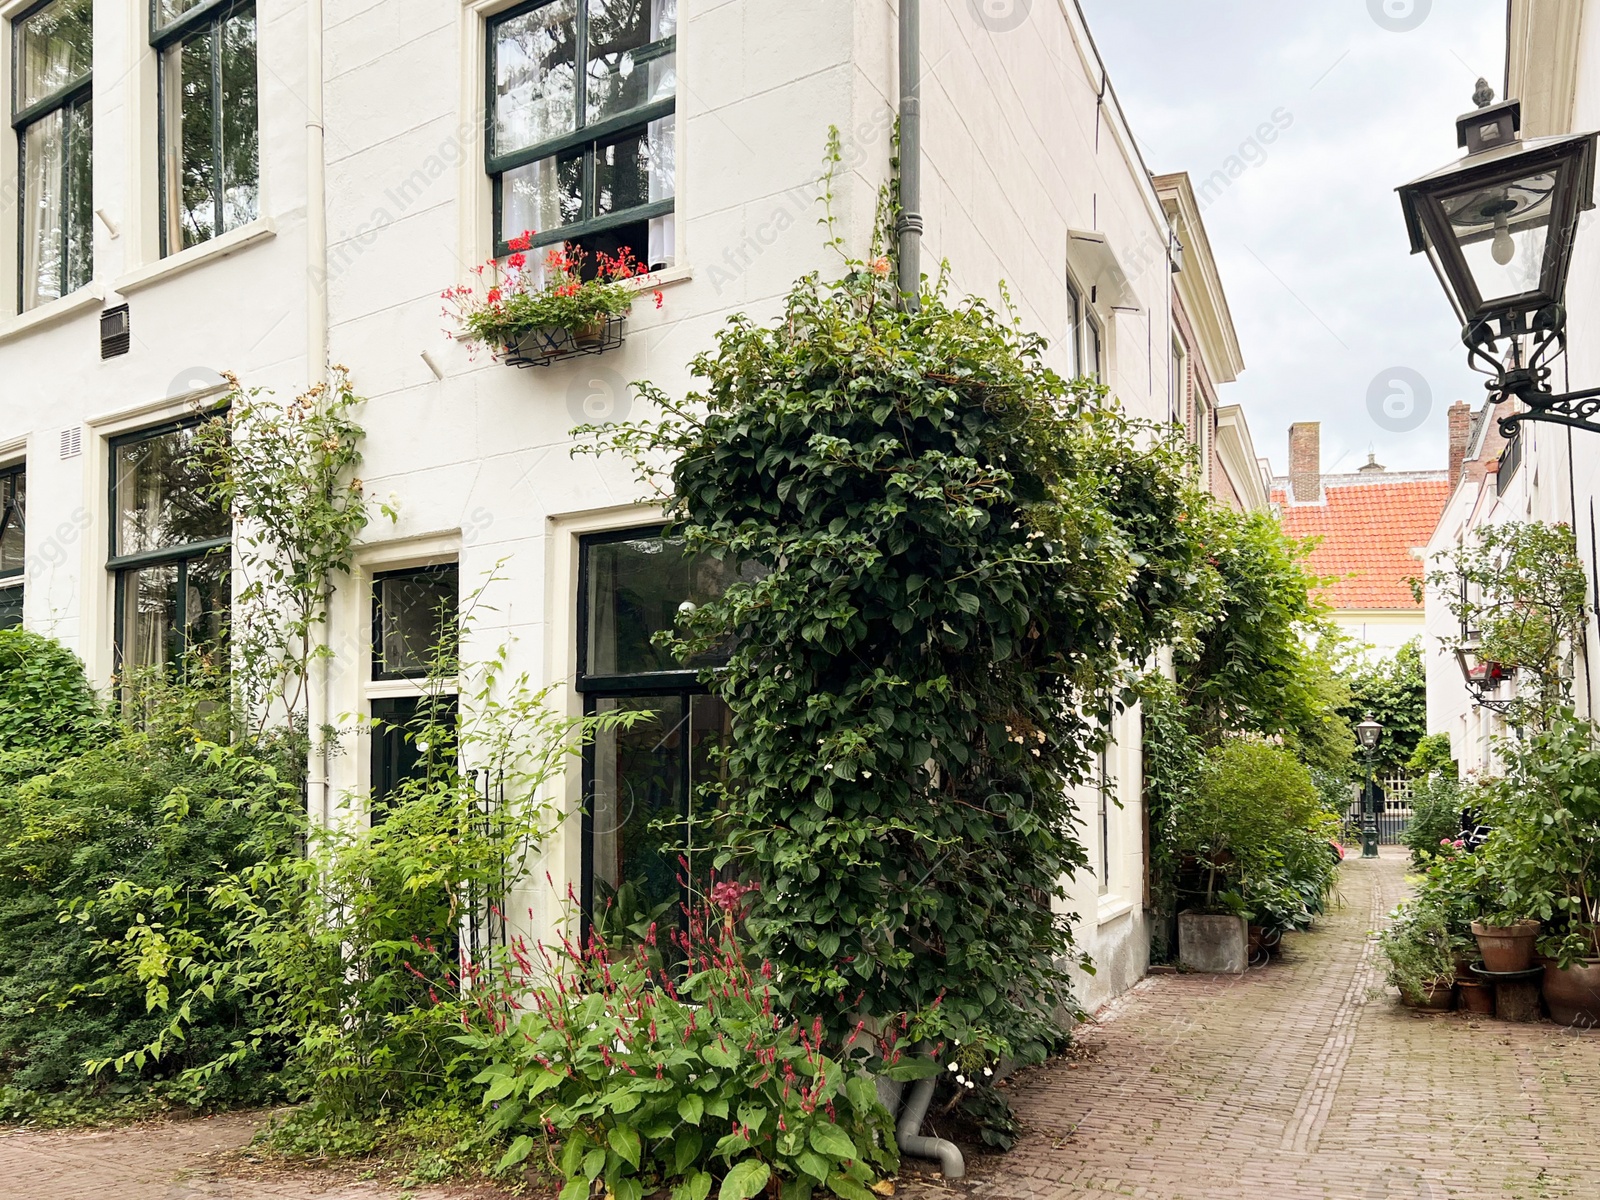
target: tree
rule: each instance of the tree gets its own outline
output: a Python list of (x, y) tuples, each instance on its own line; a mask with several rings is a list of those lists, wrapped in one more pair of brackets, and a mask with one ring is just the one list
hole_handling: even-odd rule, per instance
[(1370, 715), (1382, 725), (1384, 731), (1374, 754), (1375, 768), (1382, 773), (1395, 773), (1407, 768), (1426, 733), (1426, 681), (1420, 639), (1414, 639), (1398, 649), (1392, 657), (1351, 663), (1346, 672), (1350, 698), (1342, 709), (1344, 717), (1353, 724)]

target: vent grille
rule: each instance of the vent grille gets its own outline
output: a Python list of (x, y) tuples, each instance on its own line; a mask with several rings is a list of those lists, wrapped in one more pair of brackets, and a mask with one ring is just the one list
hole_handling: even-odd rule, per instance
[(81, 425), (62, 430), (60, 437), (60, 458), (64, 460), (78, 457), (82, 451), (82, 432)]
[(131, 326), (128, 306), (124, 304), (103, 310), (100, 319), (100, 332), (101, 356), (103, 360), (128, 353), (131, 345)]

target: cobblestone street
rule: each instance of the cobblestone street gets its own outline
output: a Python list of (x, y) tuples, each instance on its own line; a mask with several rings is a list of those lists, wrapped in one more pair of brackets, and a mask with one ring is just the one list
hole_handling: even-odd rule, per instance
[[(1519, 1199), (1600, 1196), (1600, 1033), (1578, 1034), (1550, 1025), (1513, 1025), (1457, 1015), (1421, 1016), (1400, 1008), (1383, 986), (1376, 948), (1367, 936), (1405, 891), (1402, 852), (1386, 849), (1379, 863), (1350, 860), (1342, 870), (1342, 905), (1320, 923), (1317, 933), (1291, 938), (1282, 960), (1240, 979), (1157, 975), (1112, 1006), (1083, 1036), (1088, 1058), (1029, 1071), (1011, 1086), (1027, 1134), (1013, 1152), (976, 1161), (966, 1186), (982, 1197), (1183, 1200), (1441, 1200), (1445, 1197)], [(925, 1197), (945, 1186), (925, 1181), (902, 1190), (902, 1196)]]

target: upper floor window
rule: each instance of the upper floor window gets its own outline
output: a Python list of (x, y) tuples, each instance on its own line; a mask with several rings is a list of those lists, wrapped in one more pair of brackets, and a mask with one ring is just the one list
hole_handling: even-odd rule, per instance
[(112, 515), (110, 562), (116, 585), (116, 646), (119, 669), (125, 672), (184, 662), (191, 653), (205, 654), (223, 645), (230, 603), (230, 517), (212, 496), (211, 477), (194, 442), (198, 424), (191, 421), (119, 438), (112, 443), (110, 492)]
[(506, 254), (508, 240), (532, 231), (534, 247), (570, 241), (593, 253), (613, 254), (625, 247), (654, 270), (672, 264), (675, 238), (675, 0), (538, 0), (495, 18), (488, 26), (488, 105), (487, 169), (493, 181), (495, 254)]
[(1082, 376), (1082, 358), (1079, 333), (1082, 321), (1083, 302), (1081, 294), (1070, 276), (1067, 278), (1068, 332), (1066, 339), (1067, 365), (1067, 379), (1076, 379)]
[(24, 465), (0, 468), (0, 629), (21, 625), (25, 560), (25, 508), (26, 476)]
[(253, 4), (234, 0), (155, 0), (152, 6), (151, 42), (158, 52), (158, 74), (163, 255), (175, 253), (255, 220), (259, 214), (259, 149), (256, 16)]
[(19, 309), (25, 312), (85, 287), (93, 275), (92, 216), (92, 0), (49, 0), (12, 22), (13, 78), (12, 123), (18, 137)]

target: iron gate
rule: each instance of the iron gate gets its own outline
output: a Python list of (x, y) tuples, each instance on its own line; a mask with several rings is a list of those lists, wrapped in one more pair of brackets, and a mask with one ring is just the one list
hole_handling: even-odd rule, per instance
[[(1376, 778), (1380, 801), (1378, 816), (1379, 841), (1381, 845), (1402, 845), (1401, 836), (1410, 824), (1413, 813), (1412, 780), (1404, 774), (1397, 773)], [(1346, 835), (1352, 843), (1360, 843), (1362, 784), (1351, 784), (1351, 797), (1347, 817), (1349, 828)]]

